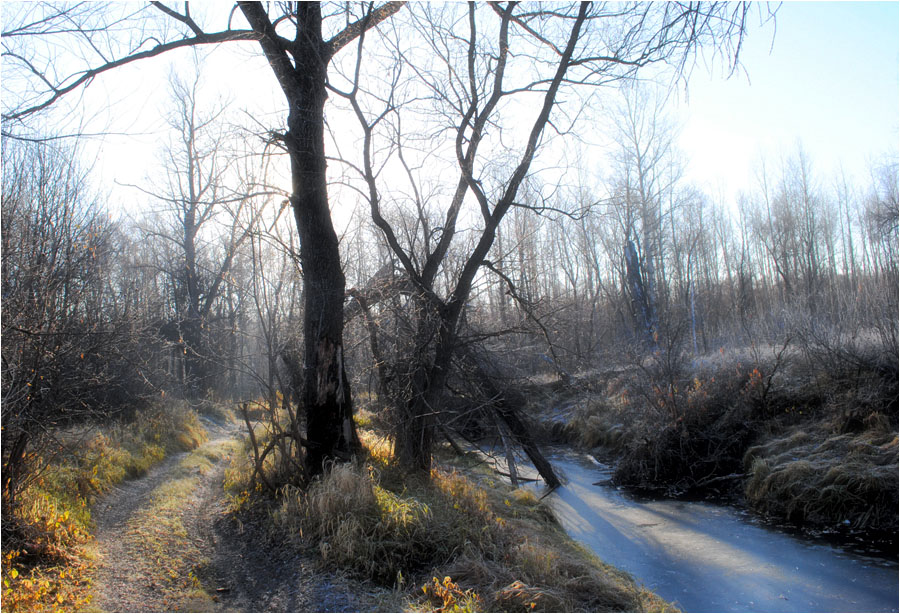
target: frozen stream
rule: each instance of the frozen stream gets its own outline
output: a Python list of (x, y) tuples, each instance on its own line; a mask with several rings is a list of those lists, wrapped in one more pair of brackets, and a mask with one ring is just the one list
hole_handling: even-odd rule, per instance
[(665, 500), (638, 501), (609, 486), (594, 484), (609, 477), (609, 469), (584, 455), (560, 453), (550, 455), (550, 460), (563, 476), (565, 484), (548, 498), (566, 532), (593, 550), (601, 559), (631, 573), (639, 582), (687, 612), (898, 612), (898, 564), (892, 561), (844, 552), (823, 542), (790, 535), (776, 529), (754, 524), (731, 508), (708, 503)]

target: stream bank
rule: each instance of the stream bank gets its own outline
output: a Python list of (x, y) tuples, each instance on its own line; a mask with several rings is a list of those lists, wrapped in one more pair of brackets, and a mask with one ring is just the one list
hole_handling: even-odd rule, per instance
[(544, 427), (545, 439), (614, 459), (612, 481), (634, 492), (677, 498), (729, 500), (771, 523), (793, 526), (812, 535), (833, 534), (885, 542), (888, 550), (896, 551), (898, 527), (898, 371), (890, 356), (864, 355), (825, 367), (806, 352), (786, 345), (770, 359), (761, 352), (732, 350), (670, 365), (659, 363), (663, 356), (648, 357), (643, 364), (581, 374), (569, 381), (529, 381), (521, 384), (528, 392), (530, 417)]

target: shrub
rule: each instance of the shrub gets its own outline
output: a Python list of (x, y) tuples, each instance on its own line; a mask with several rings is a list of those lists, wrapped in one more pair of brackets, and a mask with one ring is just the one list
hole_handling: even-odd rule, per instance
[(476, 612), (481, 610), (481, 600), (473, 590), (463, 590), (446, 575), (441, 582), (434, 576), (431, 583), (423, 585), (423, 592), (432, 611), (437, 612)]
[(614, 473), (614, 480), (619, 484), (640, 489), (660, 489), (672, 494), (681, 494), (739, 477), (743, 453), (759, 433), (758, 400), (758, 387), (762, 377), (759, 370), (732, 366), (709, 374), (696, 376), (691, 380), (671, 389), (654, 386), (651, 408), (645, 409), (642, 419), (631, 427), (630, 437)]

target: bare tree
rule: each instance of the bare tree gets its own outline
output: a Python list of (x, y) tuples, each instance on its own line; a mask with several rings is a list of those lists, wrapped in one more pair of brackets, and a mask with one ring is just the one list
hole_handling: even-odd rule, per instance
[(900, 290), (898, 267), (898, 237), (900, 233), (900, 199), (897, 194), (900, 190), (900, 166), (895, 159), (875, 167), (873, 174), (873, 185), (865, 209), (866, 230), (870, 239), (872, 251), (876, 254), (878, 264), (874, 270), (869, 272), (875, 277), (874, 302), (876, 306), (870, 319), (879, 335), (883, 349), (887, 355), (892, 357), (896, 368), (898, 348), (898, 297)]
[(898, 249), (898, 237), (900, 225), (900, 199), (897, 194), (900, 189), (900, 176), (897, 162), (893, 161), (878, 166), (873, 173), (873, 184), (866, 206), (865, 213), (868, 232), (874, 244), (881, 253), (882, 270), (886, 274), (897, 276)]
[[(313, 473), (319, 472), (325, 459), (337, 455), (348, 456), (356, 447), (349, 383), (345, 370), (343, 351), (343, 318), (344, 282), (337, 241), (328, 206), (324, 141), (324, 115), (328, 66), (333, 56), (364, 31), (375, 26), (402, 8), (402, 2), (362, 6), (362, 14), (351, 22), (349, 12), (333, 16), (347, 21), (328, 36), (323, 28), (323, 11), (319, 3), (295, 3), (266, 7), (260, 2), (240, 2), (236, 5), (250, 27), (234, 29), (235, 9), (226, 14), (224, 29), (210, 30), (203, 16), (193, 15), (187, 3), (182, 13), (158, 1), (136, 8), (130, 5), (34, 5), (8, 21), (3, 35), (4, 59), (11, 71), (25, 82), (3, 110), (4, 134), (21, 133), (25, 119), (58, 103), (64, 97), (83, 88), (102, 75), (127, 64), (188, 47), (238, 41), (256, 41), (283, 91), (288, 110), (286, 130), (277, 136), (289, 154), (292, 180), (291, 202), (299, 235), (304, 278), (304, 401), (307, 419), (308, 461)], [(60, 49), (71, 51), (57, 58)]]
[(238, 251), (252, 230), (253, 221), (242, 220), (244, 211), (253, 208), (255, 217), (263, 214), (259, 207), (251, 207), (251, 201), (271, 197), (272, 190), (256, 184), (252, 177), (242, 176), (237, 156), (231, 149), (236, 141), (229, 135), (224, 119), (225, 106), (206, 111), (200, 99), (202, 85), (200, 67), (195, 64), (193, 79), (186, 81), (173, 74), (171, 81), (172, 111), (169, 121), (175, 139), (163, 151), (163, 185), (140, 189), (162, 205), (152, 213), (145, 231), (148, 236), (168, 244), (170, 256), (159, 264), (170, 278), (173, 312), (160, 332), (172, 345), (180, 367), (177, 371), (185, 392), (194, 397), (207, 392), (214, 383), (215, 362), (221, 363), (219, 371), (229, 361), (213, 349), (213, 325), (230, 316), (214, 313), (217, 308), (221, 310), (225, 287)]
[[(428, 469), (438, 408), (472, 288), (494, 242), (499, 224), (512, 208), (524, 206), (517, 196), (542, 142), (546, 143), (548, 125), (565, 134), (578, 116), (578, 110), (557, 104), (562, 89), (576, 94), (583, 85), (596, 86), (631, 78), (644, 66), (665, 60), (683, 69), (699, 46), (709, 42), (734, 53), (741, 43), (747, 7), (732, 5), (572, 5), (552, 10), (534, 10), (527, 5), (493, 3), (487, 7), (423, 7), (411, 14), (420, 37), (435, 59), (432, 67), (409, 61), (405, 65), (427, 89), (427, 99), (437, 104), (421, 113), (435, 119), (436, 126), (422, 132), (449, 137), (457, 165), (441, 227), (422, 227), (435, 238), (412, 243), (386, 218), (379, 175), (390, 156), (408, 155), (407, 136), (398, 120), (407, 101), (398, 100), (400, 73), (392, 70), (378, 92), (366, 99), (357, 64), (346, 89), (333, 89), (348, 101), (358, 119), (363, 138), (362, 160), (357, 166), (363, 178), (372, 216), (411, 284), (415, 329), (395, 437), (395, 452), (406, 466)], [(511, 122), (506, 113), (518, 96), (525, 97), (532, 112), (526, 123), (517, 116), (515, 146), (506, 147), (495, 135)], [(468, 243), (462, 263), (448, 271), (450, 248), (456, 238)], [(493, 160), (512, 160), (511, 171), (492, 181)], [(442, 296), (435, 282), (440, 271), (450, 274), (450, 291)], [(474, 231), (459, 233), (458, 223), (477, 224)], [(387, 149), (374, 146), (381, 137), (394, 145)], [(464, 204), (472, 203), (474, 211), (464, 213)], [(398, 56), (405, 58), (405, 49), (397, 44)], [(359, 40), (358, 58), (362, 57), (363, 38)], [(425, 98), (425, 93), (412, 96), (413, 101)], [(418, 181), (413, 173), (407, 173), (411, 183)]]
[(618, 150), (611, 203), (623, 233), (625, 283), (631, 298), (631, 311), (637, 328), (647, 347), (656, 347), (661, 313), (665, 303), (659, 292), (666, 286), (660, 281), (667, 278), (665, 268), (667, 227), (673, 213), (670, 208), (675, 185), (681, 174), (674, 144), (677, 131), (662, 110), (665, 102), (664, 91), (635, 86), (627, 89), (615, 119)]

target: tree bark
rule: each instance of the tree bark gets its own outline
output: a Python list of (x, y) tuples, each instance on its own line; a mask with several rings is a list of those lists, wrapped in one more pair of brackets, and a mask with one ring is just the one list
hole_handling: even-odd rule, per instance
[(293, 191), (291, 201), (299, 233), (304, 289), (304, 384), (303, 397), (306, 413), (308, 449), (307, 454), (308, 470), (314, 475), (322, 471), (325, 460), (337, 456), (349, 456), (357, 450), (359, 443), (353, 424), (351, 390), (345, 371), (343, 352), (343, 310), (345, 279), (341, 267), (338, 239), (332, 224), (327, 194), (324, 136), (324, 106), (327, 96), (325, 85), (327, 64), (322, 36), (321, 12), (318, 3), (299, 3), (297, 8), (298, 36), (296, 43), (308, 48), (295, 54), (294, 81), (298, 96), (289, 102), (288, 130), (285, 137), (290, 156)]
[(290, 157), (292, 192), (290, 200), (299, 234), (304, 294), (304, 377), (302, 398), (305, 407), (308, 444), (306, 462), (310, 475), (321, 473), (327, 460), (333, 458), (348, 458), (359, 449), (359, 440), (355, 430), (350, 385), (345, 373), (343, 343), (343, 308), (345, 280), (341, 267), (338, 240), (331, 219), (327, 193), (324, 135), (324, 106), (327, 98), (326, 79), (329, 51), (322, 38), (322, 18), (319, 3), (298, 3), (295, 8), (298, 34), (291, 47), (292, 64), (262, 7), (257, 3), (239, 3), (254, 30), (261, 34), (260, 43), (286, 96), (289, 107), (287, 130), (283, 138)]

